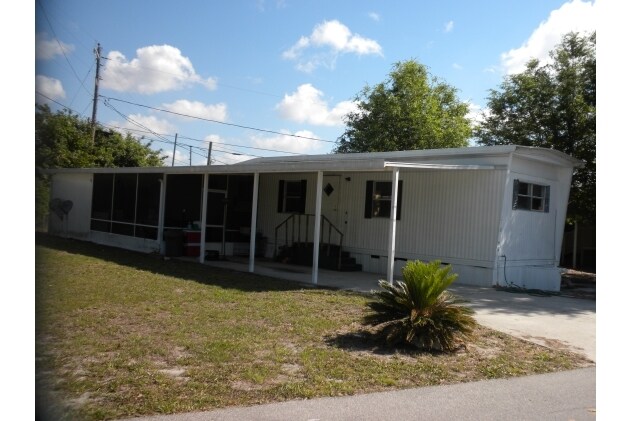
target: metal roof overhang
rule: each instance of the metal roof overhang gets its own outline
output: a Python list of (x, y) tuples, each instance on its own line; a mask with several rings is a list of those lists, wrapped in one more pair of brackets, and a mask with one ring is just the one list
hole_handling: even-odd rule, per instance
[(42, 171), (46, 174), (99, 173), (155, 173), (178, 174), (228, 174), (281, 173), (328, 172), (368, 172), (389, 171), (394, 168), (432, 170), (491, 170), (507, 168), (501, 165), (457, 165), (418, 163), (387, 161), (383, 159), (365, 159), (363, 160), (346, 160), (324, 161), (320, 160), (310, 161), (311, 160), (270, 163), (260, 163), (211, 166), (143, 167), (95, 168), (59, 169), (47, 169)]

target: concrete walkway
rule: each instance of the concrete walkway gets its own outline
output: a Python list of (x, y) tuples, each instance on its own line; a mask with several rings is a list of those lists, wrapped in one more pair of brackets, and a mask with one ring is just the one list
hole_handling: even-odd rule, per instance
[(525, 377), (410, 389), (405, 390), (334, 398), (324, 398), (269, 404), (259, 406), (230, 408), (213, 411), (138, 418), (133, 421), (196, 421), (289, 420), (293, 421), (308, 420), (355, 420), (372, 421), (395, 420), (399, 421), (412, 420), (450, 421), (463, 419), (474, 420), (594, 420), (596, 416), (596, 392), (595, 367), (585, 369)]
[[(449, 290), (470, 301), (470, 305), (476, 312), (475, 317), (480, 324), (539, 344), (555, 348), (561, 348), (582, 354), (591, 360), (596, 362), (596, 301), (558, 296), (538, 296), (520, 293), (512, 293), (489, 288), (464, 286), (457, 282)], [(318, 286), (330, 287), (361, 292), (368, 292), (378, 288), (378, 279), (384, 279), (384, 275), (362, 272), (340, 272), (320, 269)], [(311, 268), (266, 261), (256, 262), (255, 273), (262, 275), (299, 282), (307, 287), (311, 286)], [(228, 261), (210, 261), (205, 264), (238, 271), (247, 271), (247, 259), (235, 259)]]

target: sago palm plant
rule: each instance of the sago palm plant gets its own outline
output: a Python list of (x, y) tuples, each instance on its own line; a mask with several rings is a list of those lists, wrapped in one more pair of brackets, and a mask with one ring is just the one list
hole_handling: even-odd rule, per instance
[(364, 324), (377, 327), (379, 336), (384, 338), (389, 345), (407, 343), (424, 350), (451, 351), (462, 341), (469, 339), (476, 323), (473, 317), (473, 310), (463, 305), (466, 301), (445, 290), (457, 279), (457, 274), (451, 274), (451, 265), (441, 267), (441, 261), (426, 263), (419, 261), (407, 262), (403, 270), (403, 281), (397, 281), (393, 285), (383, 280), (379, 281), (381, 291), (373, 291), (374, 300), (368, 304), (372, 312), (364, 318)]

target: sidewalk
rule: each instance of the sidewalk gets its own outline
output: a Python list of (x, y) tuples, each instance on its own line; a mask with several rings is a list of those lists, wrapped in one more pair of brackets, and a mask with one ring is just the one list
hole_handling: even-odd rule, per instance
[(596, 416), (596, 368), (591, 368), (525, 377), (410, 389), (397, 391), (333, 398), (325, 398), (269, 404), (259, 406), (230, 408), (213, 411), (135, 418), (134, 421), (196, 421), (289, 420), (294, 421), (305, 420), (355, 420), (372, 421), (395, 420), (399, 421), (414, 420), (448, 421), (461, 419), (472, 420), (594, 420)]

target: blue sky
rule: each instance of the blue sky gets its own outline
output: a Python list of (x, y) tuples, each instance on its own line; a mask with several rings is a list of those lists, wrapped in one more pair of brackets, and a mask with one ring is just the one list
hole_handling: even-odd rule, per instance
[[(428, 67), (432, 74), (458, 89), (460, 99), (470, 103), (472, 119), (485, 107), (488, 89), (497, 88), (506, 74), (519, 71), (530, 56), (545, 59), (549, 50), (570, 30), (587, 31), (595, 29), (596, 2), (576, 0), (396, 2), (364, 1), (303, 1), (281, 0), (189, 1), (182, 2), (146, 0), (97, 2), (90, 0), (37, 0), (35, 6), (36, 102), (48, 103), (56, 110), (63, 104), (83, 116), (91, 116), (95, 69), (93, 49), (98, 41), (103, 48), (100, 94), (113, 99), (98, 102), (98, 120), (107, 126), (131, 129), (163, 150), (170, 166), (174, 135), (179, 134), (175, 165), (189, 165), (191, 144), (193, 165), (205, 163), (205, 149), (212, 140), (215, 164), (230, 163), (256, 156), (282, 155), (286, 153), (329, 153), (344, 130), (342, 116), (354, 107), (353, 99), (363, 87), (384, 81), (395, 62), (414, 58)], [(146, 107), (152, 107), (229, 124), (185, 118)], [(265, 130), (259, 131), (230, 125), (245, 126)]]

